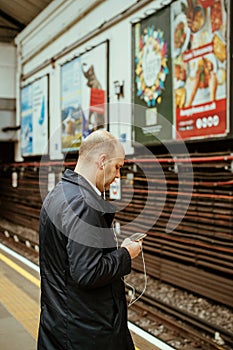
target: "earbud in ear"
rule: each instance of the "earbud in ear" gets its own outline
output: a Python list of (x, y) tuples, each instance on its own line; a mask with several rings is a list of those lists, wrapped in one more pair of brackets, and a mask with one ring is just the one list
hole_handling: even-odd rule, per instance
[(104, 170), (104, 162), (102, 161), (101, 165), (103, 168)]

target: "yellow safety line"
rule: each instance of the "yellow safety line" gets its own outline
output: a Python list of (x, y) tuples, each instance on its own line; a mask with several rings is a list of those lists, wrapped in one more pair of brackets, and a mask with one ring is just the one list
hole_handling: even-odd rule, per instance
[(31, 299), (28, 295), (15, 285), (6, 277), (0, 272), (1, 279), (0, 277), (0, 297), (1, 301), (4, 306), (8, 311), (29, 333), (34, 339), (37, 339), (38, 326), (39, 320), (39, 299), (38, 302)]
[(2, 254), (0, 252), (0, 259), (5, 263), (16, 271), (20, 274), (38, 287), (40, 287), (40, 283), (39, 279), (38, 279), (28, 272), (19, 266), (11, 260)]

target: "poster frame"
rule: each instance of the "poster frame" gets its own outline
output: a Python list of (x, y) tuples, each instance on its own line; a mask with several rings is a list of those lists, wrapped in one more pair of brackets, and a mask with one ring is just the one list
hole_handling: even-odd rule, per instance
[[(186, 142), (198, 141), (204, 141), (215, 140), (226, 139), (232, 132), (230, 117), (230, 104), (229, 100), (230, 94), (230, 65), (231, 67), (230, 59), (230, 51), (228, 43), (230, 39), (229, 35), (230, 33), (230, 17), (231, 19), (230, 11), (226, 11), (226, 38), (226, 43), (225, 41), (226, 49), (226, 82), (225, 86), (226, 90), (225, 97), (225, 127), (224, 131), (217, 133), (210, 132), (202, 135), (194, 135), (187, 137), (182, 137), (182, 133), (177, 132), (177, 120), (175, 105), (175, 101), (174, 104), (173, 118), (174, 124), (174, 129), (176, 132), (173, 139), (179, 141), (177, 140), (181, 139)], [(210, 45), (213, 42), (207, 42), (206, 46)], [(229, 2), (227, 2), (226, 5), (231, 7)], [(219, 102), (220, 100), (215, 99), (214, 102)], [(197, 109), (200, 105), (201, 108), (201, 104), (197, 105)], [(174, 6), (174, 3), (169, 6)], [(206, 128), (206, 132), (209, 127)], [(224, 6), (223, 3), (222, 1), (222, 6)], [(218, 110), (215, 111), (218, 113)], [(176, 1), (179, 2), (180, 0)], [(171, 15), (172, 17), (172, 10)], [(208, 103), (211, 104), (211, 102)]]
[[(136, 118), (135, 116), (137, 108), (145, 108), (145, 117), (147, 120), (147, 111), (150, 111), (150, 107), (146, 106), (146, 101), (143, 96), (145, 107), (141, 103), (140, 105), (135, 102), (136, 88), (136, 81), (135, 83), (137, 72), (135, 75), (135, 55), (136, 43), (135, 39), (136, 31), (136, 26), (148, 23), (155, 17), (155, 21), (157, 15), (163, 15), (163, 11), (167, 11), (169, 14), (167, 18), (170, 27), (170, 5), (167, 5), (155, 12), (147, 16), (142, 18), (136, 22), (131, 24), (131, 34), (132, 38), (131, 53), (132, 61), (131, 59), (132, 70), (131, 74), (132, 78), (132, 96), (131, 100), (132, 102), (132, 144), (135, 148), (141, 143), (147, 146), (152, 146), (160, 144), (162, 142), (170, 142), (172, 139), (172, 119), (171, 121), (158, 111), (157, 113), (157, 106), (159, 109), (161, 102), (157, 103), (156, 98), (152, 97), (156, 101), (154, 106), (151, 109), (156, 106), (155, 112), (157, 115), (155, 116), (156, 120), (158, 115), (158, 123), (151, 126), (153, 130), (151, 133), (156, 135), (153, 140), (148, 139), (142, 142), (135, 136), (136, 132), (135, 128)], [(168, 48), (162, 59), (166, 61), (166, 65), (162, 72), (161, 68), (159, 73), (165, 77), (159, 80), (161, 84), (166, 86), (166, 88), (162, 87), (159, 92), (158, 99), (164, 99), (166, 95), (172, 94), (172, 89), (167, 88), (172, 77), (171, 62), (171, 50), (170, 52), (171, 43), (170, 30), (166, 38), (161, 38), (164, 44), (163, 49), (167, 43)], [(170, 124), (170, 137), (164, 136), (164, 134), (157, 131), (160, 127), (165, 128)], [(163, 32), (159, 26), (155, 31), (160, 32), (160, 30), (164, 36), (165, 31)], [(172, 110), (173, 108), (171, 103), (170, 118), (172, 118)], [(159, 121), (164, 120), (164, 125)], [(144, 125), (146, 130), (147, 126)], [(139, 34), (142, 36), (142, 32)], [(141, 129), (144, 129), (143, 125)], [(149, 130), (148, 132), (149, 136), (150, 134)], [(151, 128), (149, 126), (148, 130)], [(162, 69), (162, 63), (161, 66)]]
[[(233, 133), (233, 119), (232, 112), (233, 108), (231, 104), (233, 94), (231, 90), (232, 83), (232, 79), (229, 77), (232, 77), (233, 62), (231, 58), (232, 53), (233, 49), (232, 48), (233, 46), (231, 34), (233, 35), (233, 29), (230, 25), (232, 16), (232, 9), (233, 5), (227, 0), (226, 7), (227, 5), (226, 18), (226, 60), (226, 74), (227, 78), (226, 83), (226, 92), (225, 96), (226, 100), (225, 113), (225, 127), (223, 132), (217, 133), (210, 133), (203, 135), (195, 135), (188, 137), (177, 136), (176, 129), (177, 124), (175, 104), (174, 95), (172, 96), (173, 106), (172, 114), (171, 118), (173, 126), (173, 133), (170, 139), (162, 140), (158, 140), (155, 138), (154, 142), (147, 143), (143, 144), (149, 146), (154, 146), (158, 145), (162, 143), (172, 143), (181, 141), (184, 142), (189, 143), (193, 141), (201, 141), (216, 140), (225, 139), (231, 137)], [(134, 126), (135, 118), (134, 93), (135, 95), (135, 75), (134, 71), (135, 65), (134, 60), (135, 56), (134, 54), (135, 40), (133, 36), (134, 32), (134, 28), (137, 24), (142, 22), (153, 16), (157, 13), (165, 10), (168, 6), (170, 9), (170, 24), (171, 22), (172, 10), (173, 2), (165, 6), (154, 13), (140, 19), (136, 23), (132, 23), (131, 30), (132, 39), (131, 52), (132, 57), (131, 61), (132, 67), (132, 74), (131, 72), (132, 80), (132, 118), (132, 145), (137, 147), (137, 141), (135, 138)], [(172, 57), (173, 53), (172, 50), (173, 30), (172, 23), (170, 28), (171, 36), (171, 42), (170, 42), (172, 74), (172, 80), (174, 75), (173, 59)], [(174, 87), (171, 88), (174, 90)]]
[[(104, 129), (109, 129), (109, 73), (109, 40), (107, 39), (102, 41), (95, 45), (88, 47), (85, 51), (80, 53), (81, 54), (74, 55), (69, 59), (65, 60), (60, 66), (60, 78), (61, 82), (60, 93), (60, 108), (61, 114), (60, 118), (61, 122), (61, 127), (62, 129), (63, 117), (62, 115), (63, 111), (63, 95), (64, 93), (62, 89), (63, 86), (62, 83), (63, 78), (62, 77), (64, 67), (70, 63), (75, 62), (75, 60), (81, 60), (86, 54), (90, 53), (102, 45), (105, 45), (105, 59), (106, 63), (105, 72), (106, 77), (104, 82), (106, 87), (105, 94), (105, 103), (103, 104), (104, 112)], [(64, 154), (77, 152), (78, 151), (82, 141), (87, 135), (81, 134), (81, 139), (78, 145), (71, 147), (63, 147), (63, 132), (61, 129), (61, 152)], [(92, 106), (86, 109), (92, 110)], [(84, 77), (82, 83), (83, 85), (84, 81)], [(95, 92), (95, 89), (92, 90)], [(98, 88), (97, 91), (98, 93)], [(99, 90), (102, 91), (104, 90)], [(91, 96), (90, 99), (91, 101)]]

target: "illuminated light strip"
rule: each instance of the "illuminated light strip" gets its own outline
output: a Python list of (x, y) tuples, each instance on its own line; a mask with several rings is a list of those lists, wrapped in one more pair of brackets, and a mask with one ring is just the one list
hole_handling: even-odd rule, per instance
[[(173, 350), (175, 349), (171, 347), (143, 330), (130, 322), (128, 322), (128, 326), (130, 330), (144, 339), (150, 343), (156, 346), (162, 350)], [(0, 249), (4, 250), (6, 252), (19, 260), (36, 271), (39, 272), (39, 267), (35, 264), (31, 263), (30, 261), (6, 247), (2, 244), (0, 244)], [(31, 275), (36, 282), (36, 284), (39, 288), (40, 283), (38, 279)], [(16, 266), (18, 266), (9, 259), (4, 257), (0, 252), (0, 258), (3, 256), (4, 258), (9, 260), (10, 262)], [(136, 348), (136, 350), (139, 350), (139, 348)], [(19, 268), (25, 272), (24, 270)], [(29, 272), (28, 275), (30, 275)]]
[(0, 243), (0, 249), (1, 249), (10, 255), (16, 258), (20, 261), (24, 263), (26, 265), (34, 270), (39, 273), (39, 268), (38, 266), (27, 259), (23, 257), (19, 254), (12, 250)]

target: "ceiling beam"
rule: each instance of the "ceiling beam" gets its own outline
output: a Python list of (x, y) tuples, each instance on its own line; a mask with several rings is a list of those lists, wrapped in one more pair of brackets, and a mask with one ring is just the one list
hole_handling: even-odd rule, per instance
[(21, 30), (25, 28), (25, 25), (24, 24), (20, 22), (16, 19), (8, 14), (2, 10), (0, 10), (0, 16), (9, 22), (13, 24), (19, 28)]
[(17, 31), (20, 29), (12, 27), (3, 25), (0, 25), (0, 29), (5, 29), (10, 30)]

